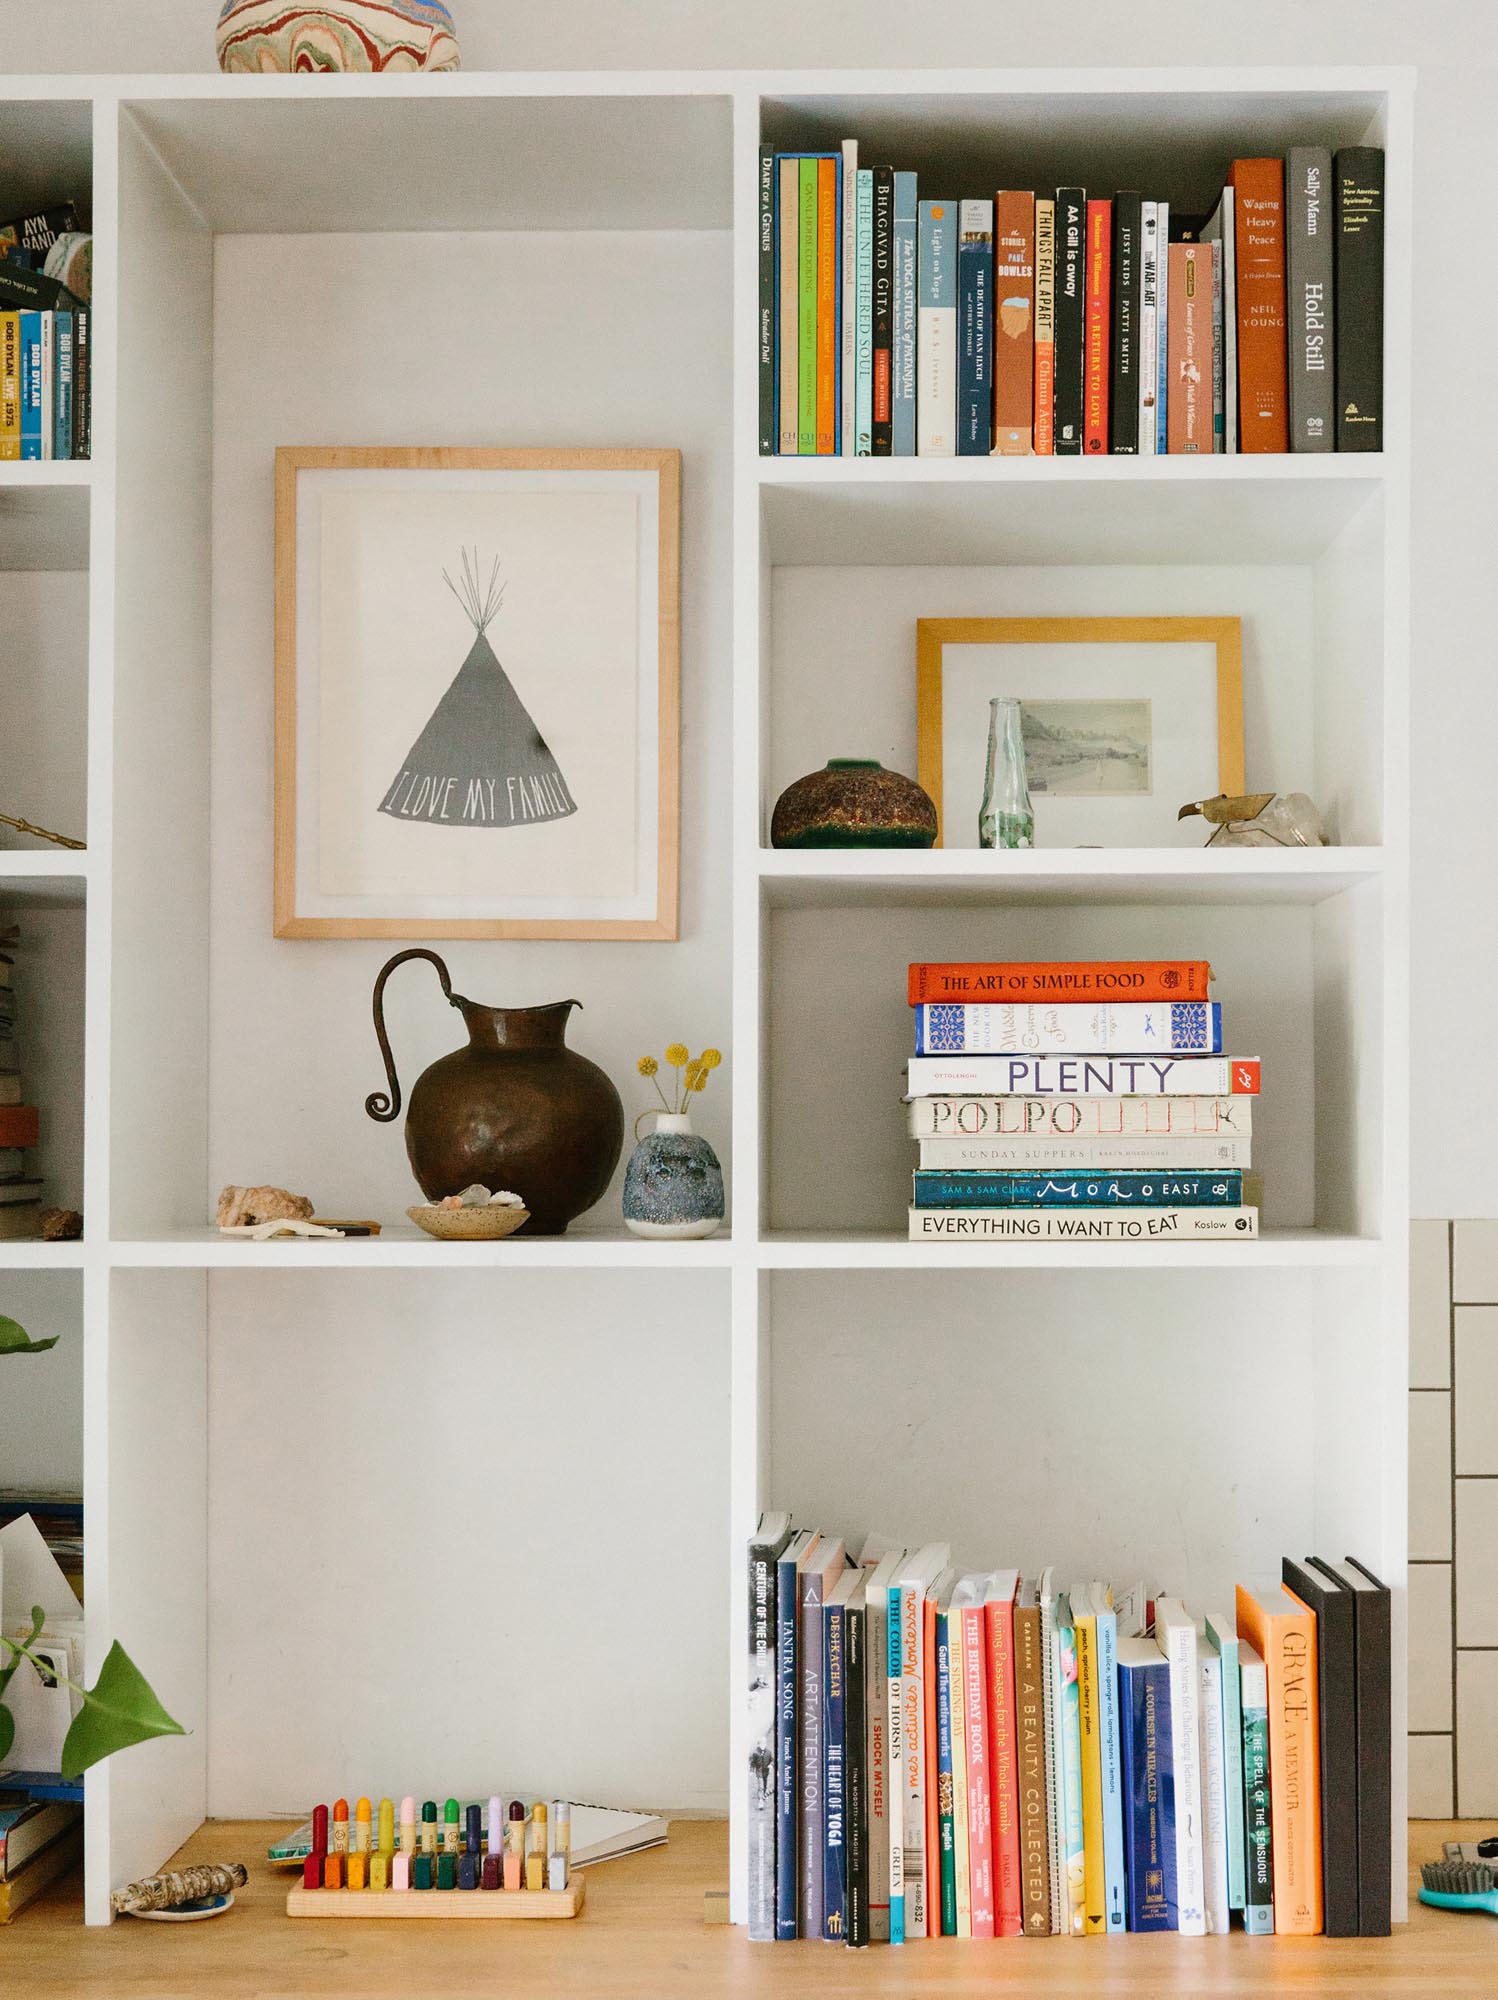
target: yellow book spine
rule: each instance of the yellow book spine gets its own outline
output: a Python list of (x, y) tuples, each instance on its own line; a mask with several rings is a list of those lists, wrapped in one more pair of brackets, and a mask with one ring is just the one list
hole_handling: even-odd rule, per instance
[(1106, 1935), (1107, 1912), (1102, 1804), (1101, 1740), (1095, 1614), (1075, 1618), (1082, 1763), (1084, 1866), (1084, 1935)]
[(20, 415), (20, 318), (17, 312), (2, 312), (0, 316), (0, 461), (17, 461), (21, 458)]

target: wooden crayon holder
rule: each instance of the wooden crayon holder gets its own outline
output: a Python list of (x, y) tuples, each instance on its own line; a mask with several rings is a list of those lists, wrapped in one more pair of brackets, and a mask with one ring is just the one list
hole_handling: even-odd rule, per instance
[(299, 1885), (287, 1893), (287, 1916), (303, 1918), (501, 1920), (519, 1921), (575, 1918), (583, 1912), (586, 1876), (575, 1871), (564, 1890), (438, 1890), (307, 1889)]

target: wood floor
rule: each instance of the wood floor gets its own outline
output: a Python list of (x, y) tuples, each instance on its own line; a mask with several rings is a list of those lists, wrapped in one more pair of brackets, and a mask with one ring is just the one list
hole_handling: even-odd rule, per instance
[[(185, 1859), (242, 1859), (252, 1867), (251, 1882), (224, 1919), (176, 1927), (121, 1920), (108, 1931), (82, 1928), (78, 1884), (60, 1885), (0, 1932), (0, 1993), (44, 1993), (55, 2000), (268, 2000), (419, 1995), (589, 1996), (589, 2000), (705, 2000), (705, 1996), (985, 1995), (1002, 1989), (1039, 1995), (1257, 1995), (1285, 1991), (1310, 1995), (1491, 1996), (1498, 1992), (1498, 1927), (1487, 1915), (1448, 1915), (1413, 1904), (1411, 1922), (1388, 1940), (1131, 1937), (1119, 1940), (923, 1944), (855, 1953), (824, 1945), (751, 1945), (739, 1929), (703, 1923), (704, 1891), (721, 1886), (726, 1874), (726, 1831), (719, 1823), (677, 1822), (668, 1847), (590, 1870), (586, 1914), (574, 1923), (497, 1925), (292, 1922), (283, 1915), (289, 1876), (263, 1864), (271, 1826), (212, 1822), (182, 1851)], [(1458, 1830), (1437, 1822), (1411, 1825), (1412, 1874)]]

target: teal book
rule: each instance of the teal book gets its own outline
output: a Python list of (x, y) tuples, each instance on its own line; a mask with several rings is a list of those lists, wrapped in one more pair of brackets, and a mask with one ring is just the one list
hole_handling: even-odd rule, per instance
[(856, 173), (855, 205), (855, 246), (856, 268), (854, 293), (855, 311), (855, 456), (872, 455), (873, 402), (873, 169), (859, 168)]
[(1233, 1912), (1245, 1909), (1245, 1872), (1246, 1834), (1240, 1656), (1234, 1620), (1224, 1612), (1205, 1616), (1205, 1630), (1220, 1654), (1222, 1671), (1222, 1722), (1224, 1742), (1225, 1802), (1227, 1841), (1228, 1905)]
[(1251, 1934), (1273, 1935), (1274, 1924), (1267, 1676), (1264, 1662), (1252, 1647), (1240, 1640), (1239, 1649), (1243, 1781), (1245, 1809), (1245, 1930)]

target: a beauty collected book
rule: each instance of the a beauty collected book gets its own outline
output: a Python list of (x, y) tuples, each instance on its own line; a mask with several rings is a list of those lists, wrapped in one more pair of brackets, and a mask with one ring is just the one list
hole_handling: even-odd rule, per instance
[[(667, 1843), (669, 1823), (660, 1816), (572, 1802), (570, 1810), (571, 1841), (569, 1863), (572, 1869), (614, 1859)], [(310, 1818), (269, 1846), (266, 1857), (273, 1865), (300, 1866), (312, 1852), (312, 1823)], [(548, 1796), (542, 1791), (528, 1791), (515, 1795), (526, 1799)]]

